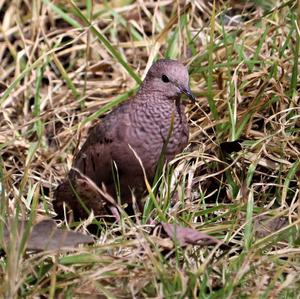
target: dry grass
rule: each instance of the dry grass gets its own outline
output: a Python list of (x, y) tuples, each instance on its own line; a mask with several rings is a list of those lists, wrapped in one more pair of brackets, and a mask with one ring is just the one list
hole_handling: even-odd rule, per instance
[[(300, 213), (299, 62), (299, 16), (295, 1), (263, 2), (268, 11), (250, 2), (241, 5), (239, 1), (218, 1), (215, 8), (207, 1), (194, 1), (190, 4), (184, 1), (113, 1), (103, 4), (93, 1), (14, 1), (2, 0), (0, 4), (0, 110), (0, 157), (1, 199), (0, 245), (3, 241), (3, 226), (8, 217), (36, 219), (54, 215), (51, 205), (52, 193), (71, 165), (74, 152), (79, 148), (78, 140), (84, 141), (88, 130), (106, 112), (133, 93), (140, 79), (155, 58), (164, 57), (179, 59), (189, 64), (192, 89), (197, 97), (197, 105), (187, 107), (191, 130), (190, 143), (184, 153), (174, 160), (173, 168), (165, 171), (159, 187), (160, 207), (168, 221), (204, 231), (230, 245), (230, 249), (190, 247), (178, 248), (157, 229), (150, 233), (149, 227), (143, 225), (140, 218), (123, 217), (120, 225), (102, 222), (101, 235), (94, 246), (79, 248), (73, 251), (32, 253), (25, 252), (17, 237), (10, 243), (10, 251), (0, 257), (0, 296), (8, 298), (21, 297), (73, 298), (86, 296), (116, 298), (146, 297), (167, 298), (299, 298), (300, 281), (299, 236)], [(228, 154), (220, 149), (220, 143), (239, 139), (242, 150)], [(150, 214), (159, 221), (163, 220), (155, 208)], [(78, 230), (85, 231), (89, 220), (79, 225)]]

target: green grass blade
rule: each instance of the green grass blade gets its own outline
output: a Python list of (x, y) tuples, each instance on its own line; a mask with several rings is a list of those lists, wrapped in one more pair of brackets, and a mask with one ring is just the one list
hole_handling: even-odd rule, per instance
[(80, 10), (77, 6), (74, 1), (71, 0), (71, 4), (73, 9), (74, 9), (75, 14), (79, 17), (84, 24), (84, 25), (89, 27), (92, 32), (98, 39), (107, 49), (112, 56), (119, 62), (133, 79), (139, 84), (142, 82), (140, 78), (134, 71), (125, 61), (120, 53), (116, 50), (102, 33), (94, 26)]

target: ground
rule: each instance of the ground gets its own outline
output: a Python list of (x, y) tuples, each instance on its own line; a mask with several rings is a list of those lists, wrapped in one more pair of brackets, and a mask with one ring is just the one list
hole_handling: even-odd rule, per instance
[[(299, 55), (300, 13), (296, 1), (215, 1), (103, 1), (53, 1), (49, 0), (19, 1), (2, 0), (0, 4), (0, 189), (1, 195), (0, 216), (0, 243), (4, 249), (0, 257), (0, 298), (79, 298), (88, 296), (97, 298), (299, 298), (300, 280), (299, 226), (300, 222)], [(31, 226), (43, 219), (55, 217), (52, 207), (53, 192), (72, 164), (73, 156), (85, 139), (89, 129), (114, 107), (134, 94), (146, 71), (155, 60), (162, 57), (180, 60), (190, 68), (191, 88), (197, 99), (196, 104), (187, 104), (186, 110), (190, 127), (190, 140), (187, 148), (163, 169), (156, 196), (151, 193), (144, 198), (152, 208), (143, 212), (157, 222), (155, 227), (144, 223), (142, 215), (130, 216), (123, 213), (119, 224), (103, 220), (100, 224), (101, 233), (93, 245), (82, 245), (71, 250), (37, 252), (24, 250)], [(163, 222), (173, 223), (208, 234), (221, 242), (217, 246), (181, 245), (168, 238), (159, 224)], [(28, 229), (20, 237), (12, 227), (10, 240), (4, 238), (4, 224), (29, 219)], [(92, 220), (92, 215), (87, 221), (71, 224), (71, 228), (88, 235), (87, 226)], [(57, 221), (59, 228), (70, 230), (69, 223)]]

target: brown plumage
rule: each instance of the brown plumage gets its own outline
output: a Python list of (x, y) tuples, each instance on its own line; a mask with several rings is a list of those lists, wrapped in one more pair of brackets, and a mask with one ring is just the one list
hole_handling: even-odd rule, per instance
[(87, 217), (87, 212), (79, 201), (82, 201), (88, 210), (93, 210), (95, 215), (104, 215), (107, 201), (103, 199), (95, 187), (90, 184), (86, 178), (90, 178), (99, 188), (104, 189), (114, 198), (116, 198), (116, 184), (113, 178), (113, 160), (117, 168), (120, 185), (120, 195), (122, 203), (131, 203), (133, 191), (138, 201), (145, 190), (144, 175), (140, 164), (132, 150), (133, 149), (142, 161), (148, 180), (153, 181), (157, 164), (164, 144), (168, 137), (172, 117), (175, 123), (166, 147), (165, 156), (167, 162), (183, 150), (188, 142), (188, 125), (180, 99), (184, 92), (191, 100), (195, 100), (189, 88), (189, 78), (187, 68), (179, 62), (172, 60), (160, 60), (152, 65), (136, 96), (122, 104), (105, 117), (91, 131), (86, 141), (75, 158), (73, 166), (64, 182), (56, 190), (54, 203), (54, 208), (57, 214), (62, 217), (62, 203), (66, 202), (67, 206), (72, 209), (76, 219)]

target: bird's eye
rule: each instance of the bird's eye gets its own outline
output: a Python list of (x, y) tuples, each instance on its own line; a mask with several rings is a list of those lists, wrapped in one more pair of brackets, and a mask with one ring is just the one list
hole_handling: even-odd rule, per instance
[(161, 78), (164, 83), (168, 83), (169, 82), (169, 78), (165, 75), (161, 75), (163, 76)]

